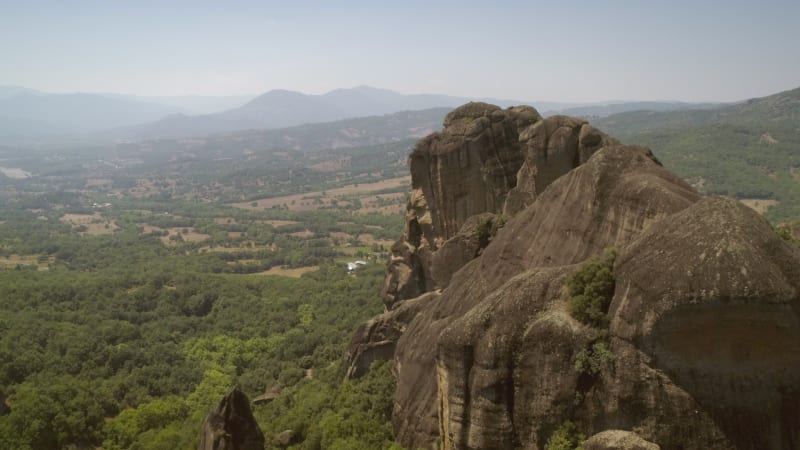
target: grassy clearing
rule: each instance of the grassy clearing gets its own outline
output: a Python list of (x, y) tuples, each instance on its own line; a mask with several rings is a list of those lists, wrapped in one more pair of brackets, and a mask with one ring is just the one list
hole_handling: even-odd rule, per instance
[(348, 198), (352, 197), (359, 198), (371, 198), (370, 206), (365, 205), (366, 210), (362, 213), (386, 210), (395, 213), (400, 209), (398, 205), (380, 206), (376, 203), (381, 198), (391, 199), (404, 196), (406, 194), (372, 194), (391, 189), (402, 188), (406, 189), (410, 188), (410, 176), (405, 176), (372, 183), (353, 184), (329, 190), (303, 193), (246, 202), (233, 203), (232, 206), (248, 210), (261, 210), (284, 206), (291, 211), (312, 211), (327, 207), (349, 205)]
[(71, 225), (82, 234), (97, 235), (111, 234), (120, 228), (115, 223), (98, 212), (93, 214), (64, 214), (60, 219), (61, 222)]
[(269, 269), (269, 270), (257, 273), (256, 275), (275, 275), (288, 277), (295, 278), (300, 278), (303, 274), (319, 270), (319, 266), (310, 266), (308, 267), (293, 268), (273, 267)]

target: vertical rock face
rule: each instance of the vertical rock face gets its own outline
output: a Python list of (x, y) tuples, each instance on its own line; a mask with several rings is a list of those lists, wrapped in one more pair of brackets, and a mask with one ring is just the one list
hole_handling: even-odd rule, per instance
[[(445, 241), (455, 235), (470, 216), (486, 212), (500, 213), (507, 194), (516, 184), (516, 175), (524, 160), (519, 141), (519, 133), (527, 126), (539, 120), (540, 116), (531, 108), (514, 108), (504, 111), (495, 106), (481, 103), (470, 103), (453, 111), (445, 118), (443, 131), (424, 138), (416, 146), (409, 159), (413, 190), (420, 190), (428, 208), (416, 219), (421, 229), (420, 241), (422, 245), (435, 250)], [(418, 238), (411, 233), (406, 236), (409, 242), (415, 242)]]
[(263, 450), (265, 445), (265, 439), (253, 416), (247, 396), (236, 387), (232, 392), (223, 398), (215, 411), (208, 415), (203, 427), (199, 450)]
[(579, 165), (585, 163), (594, 152), (603, 147), (614, 144), (620, 144), (617, 140), (606, 135), (582, 120), (566, 116), (553, 116), (526, 129), (520, 136), (520, 142), (525, 155), (525, 160), (517, 175), (516, 187), (509, 193), (504, 210), (506, 214), (513, 215), (531, 204), (535, 200), (537, 193), (543, 192), (545, 188), (558, 178)]
[[(416, 316), (398, 342), (395, 357), (398, 374), (394, 423), (401, 442), (412, 447), (425, 446), (439, 434), (446, 448), (513, 448), (514, 443), (543, 446), (548, 434), (569, 416), (578, 378), (573, 371), (574, 357), (594, 335), (565, 313), (560, 297), (566, 276), (575, 268), (562, 268), (579, 262), (609, 246), (624, 247), (648, 226), (691, 205), (699, 197), (690, 187), (664, 169), (645, 148), (633, 146), (617, 146), (601, 150), (585, 164), (552, 183), (533, 205), (511, 219), (479, 257), (457, 272), (439, 298)], [(494, 392), (491, 402), (485, 393)]]
[[(387, 312), (362, 329), (351, 345), (351, 369), (368, 367), (371, 351), (384, 359), (393, 355), (397, 386), (393, 422), (397, 439), (406, 447), (457, 449), (542, 449), (565, 421), (572, 421), (588, 439), (586, 448), (743, 449), (800, 449), (800, 251), (782, 241), (761, 217), (732, 199), (702, 198), (684, 182), (664, 169), (647, 148), (623, 145), (580, 120), (556, 116), (530, 124), (510, 111), (483, 105), (468, 105), (447, 117), (445, 130), (420, 142), (412, 157), (413, 188), (407, 212), (405, 232), (387, 272)], [(614, 292), (602, 328), (580, 322), (570, 314), (569, 281), (585, 261), (611, 245), (620, 251), (613, 268)], [(516, 127), (520, 156), (487, 136), (510, 136)], [(482, 155), (480, 171), (472, 170), (473, 155)], [(511, 217), (501, 229), (500, 209)]]
[(519, 134), (524, 128), (541, 120), (539, 114), (531, 107), (513, 107), (506, 110), (484, 103), (469, 103), (449, 113), (444, 120), (444, 129), (419, 141), (409, 157), (409, 164), (412, 177), (412, 188), (407, 205), (403, 238), (392, 248), (393, 258), (387, 269), (387, 275), (382, 294), (387, 309), (391, 309), (398, 301), (414, 297), (439, 287), (430, 270), (432, 254), (449, 239), (455, 236), (470, 217), (483, 213), (501, 213), (508, 192), (516, 185), (516, 175), (523, 162), (524, 156), (520, 146)]
[[(472, 248), (467, 239), (474, 228), (469, 218), (485, 213), (514, 215), (532, 202), (553, 181), (586, 161), (598, 148), (619, 143), (581, 120), (564, 116), (554, 116), (543, 120), (533, 108), (521, 106), (505, 110), (483, 103), (470, 103), (453, 111), (445, 118), (443, 130), (419, 141), (409, 159), (412, 187), (406, 210), (404, 235), (393, 249), (393, 258), (388, 268), (382, 296), (388, 309), (398, 302), (447, 285), (453, 272), (478, 255), (482, 247), (469, 256), (463, 252), (453, 253), (454, 249)], [(446, 253), (456, 258), (436, 254), (451, 239), (457, 240)]]

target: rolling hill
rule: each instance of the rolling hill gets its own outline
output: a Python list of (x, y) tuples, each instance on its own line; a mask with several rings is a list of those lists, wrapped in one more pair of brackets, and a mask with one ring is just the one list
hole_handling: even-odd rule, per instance
[(740, 199), (761, 200), (761, 205), (770, 206), (766, 216), (774, 221), (800, 220), (800, 88), (727, 106), (706, 109), (661, 112), (645, 111), (633, 111), (609, 116), (592, 122), (597, 126), (629, 143), (636, 143), (649, 146), (669, 169), (692, 182), (694, 186), (706, 193), (729, 195)]

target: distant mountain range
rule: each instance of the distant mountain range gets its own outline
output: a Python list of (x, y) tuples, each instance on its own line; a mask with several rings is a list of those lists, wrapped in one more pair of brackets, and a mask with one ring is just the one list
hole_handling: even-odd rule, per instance
[(54, 94), (21, 87), (7, 86), (0, 86), (0, 138), (13, 138), (84, 133), (155, 121), (172, 114), (198, 114), (215, 112), (240, 106), (253, 98), (253, 96), (214, 97), (206, 96), (145, 97), (117, 94), (89, 93)]
[(288, 90), (272, 90), (254, 99), (240, 107), (217, 113), (197, 116), (173, 115), (154, 122), (111, 131), (115, 136), (135, 140), (158, 138), (176, 138), (249, 129), (275, 129), (305, 124), (337, 121), (349, 118), (375, 116), (404, 111), (412, 111), (443, 107), (452, 108), (473, 100), (480, 100), (506, 106), (525, 102), (509, 100), (464, 98), (441, 95), (403, 95), (390, 90), (362, 86), (350, 89), (339, 89), (320, 95), (308, 95)]
[(364, 86), (348, 89), (337, 89), (322, 95), (309, 95), (287, 90), (273, 90), (259, 96), (209, 97), (196, 96), (180, 97), (141, 97), (117, 94), (49, 94), (25, 88), (0, 86), (0, 142), (31, 142), (49, 136), (49, 141), (78, 136), (92, 140), (138, 140), (192, 137), (251, 129), (276, 129), (304, 124), (329, 122), (358, 117), (364, 117), (435, 108), (452, 108), (471, 101), (483, 101), (504, 107), (520, 104), (531, 104), (547, 115), (559, 113), (589, 117), (600, 117), (619, 112), (640, 109), (663, 111), (695, 108), (708, 106), (673, 102), (618, 102), (585, 104), (542, 102), (484, 98), (471, 98), (431, 94), (405, 95), (389, 90)]

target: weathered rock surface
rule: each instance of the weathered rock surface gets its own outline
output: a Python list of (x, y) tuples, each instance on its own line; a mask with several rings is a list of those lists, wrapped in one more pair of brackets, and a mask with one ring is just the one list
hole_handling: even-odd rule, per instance
[(280, 385), (275, 385), (267, 390), (261, 395), (253, 399), (252, 403), (256, 405), (269, 403), (279, 397), (283, 389)]
[(659, 445), (646, 441), (634, 433), (628, 431), (616, 430), (609, 430), (596, 434), (585, 441), (582, 445), (583, 450), (661, 450)]
[(431, 301), (438, 297), (439, 293), (435, 291), (424, 294), (417, 298), (405, 301), (395, 309), (386, 312), (361, 325), (351, 339), (348, 349), (348, 369), (346, 375), (347, 379), (359, 378), (368, 372), (372, 363), (379, 360), (389, 360), (393, 358), (397, 342), (407, 326), (426, 302)]
[(529, 107), (513, 107), (506, 110), (483, 103), (470, 103), (453, 111), (445, 118), (443, 130), (419, 141), (409, 159), (412, 187), (406, 210), (404, 236), (393, 248), (393, 258), (388, 270), (382, 296), (388, 309), (398, 302), (447, 285), (452, 273), (477, 255), (471, 243), (464, 239), (463, 230), (474, 216), (486, 213), (513, 215), (529, 205), (553, 181), (586, 161), (598, 148), (619, 143), (582, 120), (564, 116), (554, 116), (543, 120), (535, 110)]
[(286, 448), (296, 443), (296, 435), (294, 431), (289, 429), (280, 433), (275, 436), (275, 441), (277, 445), (283, 448)]
[[(430, 343), (440, 341), (440, 336), (445, 329), (478, 305), (492, 293), (513, 277), (529, 269), (569, 265), (582, 261), (609, 246), (621, 247), (633, 240), (644, 228), (664, 217), (686, 208), (699, 198), (690, 187), (661, 167), (645, 148), (633, 146), (617, 146), (602, 150), (586, 163), (553, 183), (531, 207), (509, 220), (479, 258), (469, 263), (454, 275), (448, 287), (436, 302), (430, 302), (409, 325), (397, 344), (396, 359), (398, 378), (394, 424), (401, 442), (412, 447), (428, 445), (439, 433), (439, 417), (437, 413), (437, 386), (435, 377), (437, 348)], [(518, 321), (522, 330), (532, 316), (515, 309), (506, 316), (497, 316), (499, 331), (509, 343), (518, 338), (512, 331)], [(466, 348), (472, 348), (486, 337), (479, 335), (471, 335), (474, 341), (461, 343)], [(531, 314), (540, 312), (541, 305), (530, 303), (525, 306), (535, 308)], [(563, 366), (568, 368), (572, 364), (568, 354)], [(452, 448), (464, 448), (458, 440)], [(452, 402), (464, 401), (452, 396)], [(544, 303), (552, 299), (542, 298), (539, 302)]]
[[(584, 448), (671, 449), (800, 449), (800, 251), (780, 239), (760, 216), (731, 199), (701, 198), (690, 186), (664, 169), (647, 148), (620, 144), (579, 119), (558, 116), (540, 120), (524, 109), (504, 111), (490, 105), (470, 104), (448, 115), (443, 132), (422, 140), (411, 157), (413, 190), (408, 203), (404, 238), (397, 244), (384, 290), (387, 312), (362, 327), (351, 343), (351, 377), (363, 374), (374, 359), (393, 358), (397, 384), (393, 422), (397, 439), (406, 447), (457, 449), (543, 449), (550, 436), (568, 419), (588, 438)], [(620, 251), (613, 269), (615, 287), (605, 329), (581, 323), (570, 315), (566, 283), (584, 261), (612, 245)], [(597, 369), (585, 371), (575, 362), (591, 356), (599, 342), (606, 353)], [(516, 155), (511, 137), (516, 131), (520, 155)], [(501, 218), (509, 221), (493, 235)]]
[[(622, 253), (616, 270), (617, 288), (610, 310), (612, 335), (623, 341), (633, 343), (647, 356), (649, 365), (667, 375), (675, 385), (686, 391), (713, 420), (727, 439), (740, 449), (800, 449), (800, 251), (784, 242), (759, 215), (733, 199), (707, 198), (650, 228)], [(657, 433), (655, 441), (660, 443), (669, 436)]]
[(590, 156), (602, 147), (619, 144), (617, 140), (606, 135), (582, 120), (566, 116), (552, 116), (525, 129), (520, 136), (521, 145), (525, 154), (525, 161), (518, 172), (516, 186), (510, 191), (504, 207), (505, 214), (513, 215), (533, 203), (537, 195), (558, 178), (588, 160)]
[(216, 409), (207, 417), (203, 426), (199, 450), (264, 450), (265, 439), (252, 413), (249, 400), (246, 395), (236, 388), (223, 398)]
[(468, 218), (457, 234), (444, 242), (431, 256), (430, 270), (432, 278), (439, 289), (447, 286), (454, 273), (469, 262), (477, 257), (504, 224), (502, 216), (489, 213), (483, 213)]
[(471, 216), (487, 212), (501, 213), (508, 192), (516, 183), (516, 174), (523, 162), (523, 153), (520, 146), (519, 133), (526, 127), (540, 120), (540, 115), (532, 107), (514, 107), (504, 110), (496, 106), (483, 103), (469, 103), (448, 114), (444, 121), (444, 129), (419, 141), (409, 157), (409, 164), (412, 177), (412, 191), (408, 200), (403, 238), (392, 249), (393, 259), (387, 270), (387, 280), (382, 293), (387, 309), (391, 309), (396, 302), (417, 296), (437, 287), (430, 273), (430, 261), (433, 253), (449, 239), (455, 236)]

